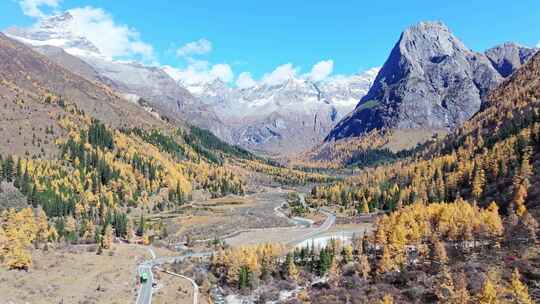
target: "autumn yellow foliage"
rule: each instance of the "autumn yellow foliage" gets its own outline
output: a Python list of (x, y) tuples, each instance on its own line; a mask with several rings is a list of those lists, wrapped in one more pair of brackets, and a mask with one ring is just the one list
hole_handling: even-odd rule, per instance
[(19, 211), (12, 209), (5, 210), (0, 215), (0, 258), (10, 269), (27, 269), (32, 266), (31, 247), (33, 243), (38, 247), (40, 242), (46, 242), (50, 234), (52, 233), (47, 222), (46, 216), (40, 210), (36, 215), (31, 208), (26, 208)]

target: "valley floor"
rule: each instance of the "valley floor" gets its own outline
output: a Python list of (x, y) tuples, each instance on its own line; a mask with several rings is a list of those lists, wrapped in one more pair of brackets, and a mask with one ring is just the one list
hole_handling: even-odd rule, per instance
[[(137, 268), (140, 263), (151, 258), (148, 247), (139, 245), (115, 243), (113, 250), (106, 250), (100, 255), (96, 255), (96, 245), (60, 245), (47, 251), (38, 250), (33, 253), (34, 266), (28, 271), (10, 271), (0, 267), (0, 303), (128, 303), (135, 302), (139, 286), (137, 279)], [(204, 236), (210, 240), (218, 236), (228, 236), (222, 240), (232, 247), (270, 242), (278, 242), (290, 245), (292, 240), (300, 241), (321, 236), (349, 235), (355, 232), (359, 234), (370, 227), (363, 225), (334, 225), (335, 220), (322, 213), (311, 214), (309, 218), (313, 223), (313, 227), (306, 227), (302, 219), (290, 220), (280, 207), (287, 202), (287, 191), (280, 188), (265, 188), (263, 191), (242, 197), (235, 197), (201, 200), (181, 214), (162, 214), (157, 217), (164, 219), (171, 232), (169, 240), (172, 244), (187, 232), (199, 239)], [(154, 269), (157, 285), (154, 290), (152, 303), (192, 303), (192, 287), (188, 281)], [(159, 246), (154, 248), (156, 255), (161, 257), (182, 255), (183, 250), (177, 252)], [(200, 242), (196, 244), (197, 250), (203, 250), (207, 242)], [(207, 295), (201, 295), (198, 303), (205, 303), (208, 299)]]

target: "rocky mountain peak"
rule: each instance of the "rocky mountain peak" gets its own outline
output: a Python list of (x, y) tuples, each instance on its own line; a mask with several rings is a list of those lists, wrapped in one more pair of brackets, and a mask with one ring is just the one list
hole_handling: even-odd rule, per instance
[(461, 124), (480, 109), (485, 94), (500, 83), (503, 79), (483, 54), (476, 53), (467, 48), (442, 22), (423, 22), (405, 29), (376, 78), (374, 83), (367, 94), (360, 101), (353, 112), (346, 117), (331, 131), (325, 140), (332, 140), (361, 135), (374, 129), (389, 128), (414, 129), (451, 129)]
[(486, 55), (500, 74), (504, 77), (508, 77), (516, 70), (520, 67), (535, 54), (539, 51), (535, 48), (528, 48), (520, 45), (513, 42), (506, 42), (502, 44), (494, 47), (490, 49), (485, 52)]
[(399, 49), (402, 56), (410, 56), (413, 58), (427, 60), (436, 63), (443, 60), (448, 56), (454, 56), (456, 52), (463, 53), (468, 53), (469, 51), (460, 40), (455, 37), (444, 23), (440, 22), (422, 22), (407, 29), (403, 33), (399, 43)]
[(66, 11), (58, 15), (55, 15), (48, 18), (41, 19), (38, 24), (40, 25), (37, 27), (46, 28), (52, 28), (56, 29), (65, 26), (65, 25), (73, 20), (73, 16), (70, 12)]
[(41, 19), (33, 26), (28, 28), (10, 27), (5, 32), (8, 36), (28, 44), (41, 46), (46, 45), (63, 48), (69, 53), (76, 55), (84, 54), (87, 55), (100, 56), (100, 50), (90, 41), (85, 37), (76, 34), (73, 30), (72, 24), (74, 20), (73, 14), (65, 11), (64, 13)]

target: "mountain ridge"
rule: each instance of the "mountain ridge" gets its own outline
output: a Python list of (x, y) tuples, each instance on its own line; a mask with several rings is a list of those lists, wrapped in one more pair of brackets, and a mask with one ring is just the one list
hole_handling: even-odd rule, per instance
[[(4, 33), (9, 37), (31, 46), (46, 56), (75, 73), (96, 81), (100, 81), (123, 94), (144, 99), (149, 106), (170, 119), (186, 121), (200, 127), (210, 129), (226, 139), (227, 133), (220, 134), (224, 128), (215, 114), (199, 103), (195, 99), (186, 89), (180, 86), (166, 73), (159, 67), (145, 65), (135, 61), (127, 61), (115, 60), (106, 56), (94, 45), (87, 39), (72, 32), (70, 24), (74, 18), (69, 12), (45, 18), (30, 28), (24, 28), (10, 27)], [(60, 53), (58, 49), (62, 49), (65, 53)]]

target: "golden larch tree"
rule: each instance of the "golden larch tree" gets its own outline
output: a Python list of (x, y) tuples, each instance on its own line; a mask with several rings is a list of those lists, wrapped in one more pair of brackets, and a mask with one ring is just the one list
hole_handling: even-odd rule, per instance
[(528, 289), (526, 285), (522, 283), (521, 278), (521, 276), (519, 272), (516, 267), (512, 275), (510, 290), (512, 294), (513, 298), (513, 303), (520, 304), (533, 304), (533, 301), (530, 296), (528, 292)]

